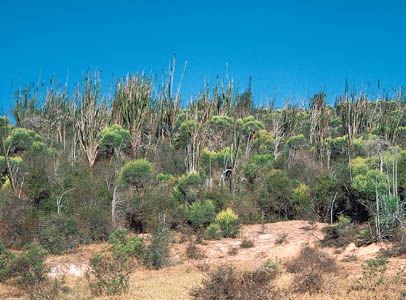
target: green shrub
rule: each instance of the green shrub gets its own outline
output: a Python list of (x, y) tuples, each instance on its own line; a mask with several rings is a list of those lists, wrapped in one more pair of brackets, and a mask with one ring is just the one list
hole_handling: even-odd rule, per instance
[(256, 198), (260, 208), (264, 213), (267, 218), (274, 217), (293, 218), (295, 210), (293, 206), (293, 197), (294, 183), (292, 179), (290, 179), (284, 171), (276, 169), (272, 169), (268, 172), (266, 172), (259, 178), (254, 187), (256, 194)]
[(353, 289), (358, 290), (375, 290), (378, 286), (383, 284), (385, 279), (385, 275), (388, 265), (388, 259), (385, 257), (378, 257), (376, 258), (367, 260), (363, 265), (362, 277), (359, 279)]
[(192, 203), (198, 199), (199, 193), (201, 189), (201, 185), (203, 181), (198, 173), (190, 173), (182, 176), (178, 178), (177, 183), (173, 190), (173, 194), (176, 199), (181, 202)]
[(235, 238), (237, 235), (239, 231), (239, 226), (238, 217), (231, 208), (227, 208), (227, 209), (222, 211), (218, 213), (215, 219), (216, 224), (218, 224), (221, 230), (224, 237), (228, 237)]
[(109, 242), (112, 246), (112, 252), (114, 257), (121, 258), (126, 258), (135, 257), (140, 258), (144, 256), (145, 248), (144, 240), (138, 236), (134, 236), (130, 237), (127, 229), (123, 228), (119, 228), (112, 232), (109, 238)]
[(100, 295), (118, 295), (127, 292), (129, 288), (129, 279), (130, 269), (126, 259), (119, 259), (107, 253), (99, 253), (91, 256), (89, 263), (89, 270), (86, 274), (90, 289), (93, 295), (97, 296)]
[(263, 265), (264, 269), (271, 273), (275, 274), (275, 276), (281, 272), (282, 260), (278, 257), (276, 257), (273, 259), (268, 258)]
[(310, 216), (311, 218), (311, 199), (309, 187), (305, 184), (304, 183), (300, 183), (292, 192), (293, 208), (294, 208), (296, 217), (304, 218), (305, 219), (309, 219)]
[(131, 135), (128, 129), (124, 129), (119, 125), (115, 124), (110, 127), (106, 127), (100, 132), (99, 139), (100, 149), (103, 153), (112, 155), (115, 151), (128, 149), (131, 144)]
[(272, 154), (266, 153), (268, 154), (257, 154), (250, 158), (250, 160), (243, 168), (244, 175), (250, 185), (254, 184), (255, 180), (262, 171), (263, 173), (263, 169), (271, 165), (273, 160), (273, 158)]
[[(15, 156), (9, 158), (9, 161), (11, 168), (15, 168), (20, 166), (23, 161), (21, 157), (17, 156)], [(4, 156), (0, 156), (0, 171), (2, 174), (6, 174), (7, 168), (7, 164), (6, 159)]]
[(163, 224), (159, 224), (157, 228), (152, 235), (151, 243), (147, 249), (145, 259), (148, 266), (155, 269), (159, 269), (166, 265), (168, 261), (169, 251), (170, 233), (167, 227)]
[(206, 239), (213, 240), (218, 240), (222, 238), (222, 233), (220, 228), (218, 224), (214, 223), (208, 226), (206, 230)]
[(77, 223), (74, 219), (67, 217), (62, 217), (58, 216), (50, 220), (48, 219), (41, 221), (41, 230), (39, 234), (39, 241), (42, 246), (50, 253), (55, 254), (61, 254), (67, 252), (73, 252), (78, 244), (82, 242), (81, 232)]
[(8, 251), (4, 246), (2, 242), (0, 242), (0, 282), (3, 282), (9, 279), (16, 279), (17, 284), (25, 288), (33, 289), (37, 286), (42, 284), (47, 281), (46, 274), (47, 270), (44, 263), (46, 252), (41, 246), (32, 244), (26, 247), (22, 253), (18, 255), (16, 255)]
[(0, 282), (3, 282), (9, 279), (12, 275), (12, 262), (15, 258), (15, 255), (7, 250), (4, 244), (1, 240), (0, 243)]
[(175, 177), (171, 174), (163, 173), (159, 173), (158, 175), (157, 173), (156, 179), (160, 182), (167, 182)]
[(123, 167), (120, 174), (120, 182), (126, 186), (134, 186), (137, 188), (141, 188), (150, 180), (152, 172), (152, 166), (150, 162), (144, 159), (139, 159), (137, 160), (133, 160), (126, 163)]
[(187, 212), (187, 217), (188, 219), (191, 223), (194, 229), (197, 230), (211, 223), (213, 220), (215, 216), (215, 207), (212, 200), (204, 200), (202, 201), (197, 201), (192, 204), (189, 208)]
[(45, 227), (40, 233), (40, 242), (43, 247), (48, 251), (53, 254), (61, 254), (64, 252), (64, 248), (62, 244), (63, 239), (64, 237), (60, 231), (56, 227), (52, 226), (48, 227)]
[(84, 236), (88, 242), (104, 241), (107, 240), (110, 233), (112, 229), (111, 221), (111, 217), (108, 211), (100, 207), (90, 207), (82, 210), (80, 212), (84, 227), (83, 229), (84, 233)]
[(367, 198), (371, 202), (368, 202), (369, 205), (373, 205), (373, 203), (376, 191), (381, 194), (387, 193), (388, 185), (388, 179), (386, 174), (382, 173), (378, 170), (371, 170), (367, 169), (365, 172), (361, 172), (358, 175), (354, 176), (353, 180), (352, 185), (355, 190), (359, 192)]
[(44, 262), (46, 252), (41, 246), (33, 244), (25, 248), (23, 253), (13, 258), (10, 262), (10, 273), (13, 278), (16, 278), (18, 284), (25, 287), (29, 287), (44, 282), (46, 279), (46, 273), (47, 271)]
[(28, 150), (32, 145), (35, 141), (41, 141), (41, 137), (35, 132), (33, 130), (22, 128), (14, 128), (11, 133), (6, 139), (4, 142), (5, 149), (9, 149), (10, 153), (17, 153), (19, 152)]

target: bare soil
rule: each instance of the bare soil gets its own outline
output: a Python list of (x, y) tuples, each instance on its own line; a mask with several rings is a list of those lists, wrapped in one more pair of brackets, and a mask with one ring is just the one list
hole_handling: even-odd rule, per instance
[[(188, 299), (188, 290), (194, 286), (198, 285), (204, 276), (201, 270), (206, 266), (214, 266), (226, 263), (230, 263), (243, 270), (255, 269), (263, 265), (266, 260), (278, 258), (284, 263), (298, 255), (302, 248), (308, 245), (317, 246), (323, 235), (322, 228), (329, 225), (321, 223), (311, 223), (301, 220), (243, 226), (237, 239), (225, 239), (209, 241), (205, 240), (197, 245), (204, 257), (198, 260), (188, 259), (185, 253), (190, 241), (183, 241), (180, 234), (176, 237), (170, 247), (170, 266), (157, 271), (138, 268), (131, 274), (129, 295), (120, 297), (117, 299)], [(53, 255), (47, 256), (46, 263), (50, 270), (49, 277), (65, 276), (72, 285), (84, 290), (84, 277), (88, 268), (89, 258), (95, 253), (106, 248), (106, 243), (80, 246), (74, 253), (57, 256)], [(339, 266), (349, 277), (360, 275), (362, 268), (362, 262), (376, 256), (382, 248), (391, 247), (387, 242), (380, 244), (373, 244), (363, 247), (357, 247), (353, 244), (348, 245), (345, 249), (325, 248), (319, 248), (335, 258)], [(395, 274), (406, 269), (406, 257), (398, 257), (389, 259), (389, 273)], [(8, 285), (2, 284), (0, 288), (0, 299), (18, 299), (21, 294), (16, 290)], [(253, 248), (241, 248), (240, 244), (244, 239), (253, 241)], [(291, 279), (287, 273), (282, 279), (280, 286), (286, 285)]]

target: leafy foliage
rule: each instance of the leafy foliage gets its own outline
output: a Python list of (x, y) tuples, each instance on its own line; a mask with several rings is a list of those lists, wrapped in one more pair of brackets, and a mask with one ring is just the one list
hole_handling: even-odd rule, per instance
[(128, 264), (126, 260), (114, 258), (109, 253), (99, 253), (91, 257), (89, 264), (90, 269), (86, 275), (91, 290), (93, 295), (118, 295), (127, 292), (129, 288), (129, 274), (130, 272)]
[(99, 137), (100, 141), (99, 142), (101, 151), (107, 154), (113, 154), (120, 151), (126, 150), (130, 147), (131, 143), (131, 136), (129, 130), (122, 128), (119, 124), (115, 124), (110, 127), (104, 128), (100, 133)]
[(206, 238), (208, 239), (215, 240), (219, 240), (223, 235), (221, 229), (219, 225), (215, 223), (213, 223), (208, 226), (206, 230)]
[(38, 245), (34, 244), (27, 246), (21, 254), (15, 255), (5, 250), (4, 246), (0, 245), (0, 267), (1, 281), (3, 281), (12, 278), (16, 279), (16, 280), (19, 285), (27, 288), (41, 283), (46, 280), (46, 273), (47, 271), (44, 262), (46, 251)]
[(160, 269), (168, 263), (169, 249), (170, 233), (166, 226), (161, 223), (156, 229), (153, 233), (151, 243), (147, 249), (146, 256), (146, 264), (155, 269)]
[[(143, 241), (130, 233), (118, 232), (111, 236), (114, 256), (143, 257), (151, 267), (158, 268), (166, 264), (168, 232), (159, 225), (164, 222), (167, 228), (188, 228), (207, 238), (236, 237), (240, 223), (268, 222), (284, 219), (301, 219), (335, 223), (327, 231), (325, 243), (343, 246), (360, 238), (367, 240), (398, 239), (406, 220), (406, 135), (405, 102), (402, 94), (375, 99), (365, 94), (338, 96), (334, 105), (328, 104), (325, 92), (317, 93), (304, 105), (287, 104), (282, 107), (256, 106), (251, 84), (244, 90), (237, 89), (232, 80), (219, 80), (212, 90), (207, 86), (186, 104), (179, 91), (174, 94), (174, 63), (159, 85), (143, 74), (135, 74), (116, 80), (111, 95), (103, 95), (99, 74), (87, 73), (76, 89), (47, 86), (45, 94), (30, 87), (16, 93), (16, 103), (12, 110), (16, 125), (11, 125), (7, 117), (0, 117), (0, 234), (6, 246), (20, 249), (36, 240), (51, 253), (71, 252), (79, 243), (108, 241), (113, 228), (121, 226), (141, 233), (154, 233), (152, 242), (142, 255)], [(353, 229), (357, 223), (368, 224), (368, 236)]]
[(151, 163), (143, 159), (133, 160), (126, 163), (123, 167), (120, 174), (120, 180), (124, 185), (129, 186), (141, 187), (145, 185), (151, 178), (152, 172), (152, 167)]
[(7, 138), (6, 139), (5, 138), (4, 145), (7, 150), (8, 148), (10, 153), (16, 153), (25, 151), (30, 149), (34, 142), (40, 142), (41, 140), (41, 136), (34, 131), (29, 129), (21, 128), (15, 128)]
[(187, 214), (188, 218), (192, 225), (196, 230), (201, 228), (205, 225), (206, 225), (210, 224), (213, 220), (215, 216), (215, 207), (212, 200), (205, 200), (201, 201), (197, 201), (192, 204), (188, 210)]
[(237, 235), (239, 230), (239, 226), (238, 217), (231, 208), (227, 208), (227, 209), (220, 212), (216, 215), (215, 222), (220, 228), (224, 237), (228, 237), (235, 238)]
[(122, 259), (125, 258), (134, 258), (132, 257), (141, 258), (144, 256), (145, 250), (144, 240), (142, 238), (135, 236), (129, 236), (128, 230), (124, 228), (118, 228), (110, 234), (109, 242), (112, 246), (112, 253), (114, 257)]

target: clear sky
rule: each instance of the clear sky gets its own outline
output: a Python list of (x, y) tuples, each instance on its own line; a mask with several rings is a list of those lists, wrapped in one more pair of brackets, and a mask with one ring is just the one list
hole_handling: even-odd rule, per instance
[(69, 76), (69, 84), (77, 83), (85, 70), (101, 70), (104, 88), (109, 87), (112, 77), (143, 70), (150, 74), (160, 73), (167, 66), (172, 55), (176, 53), (178, 70), (182, 69), (183, 62), (187, 60), (188, 64), (183, 83), (182, 94), (185, 99), (202, 89), (204, 81), (214, 84), (216, 76), (225, 77), (228, 64), (228, 74), (243, 88), (247, 87), (249, 76), (253, 78), (254, 95), (257, 103), (265, 103), (274, 96), (280, 104), (286, 98), (297, 100), (306, 99), (316, 92), (323, 90), (327, 92), (330, 100), (343, 93), (345, 80), (358, 90), (376, 90), (378, 78), (383, 88), (389, 92), (406, 84), (406, 1), (353, 1), (317, 0), (279, 1), (161, 0), (110, 0), (67, 0), (63, 1), (39, 0), (0, 0), (0, 105), (2, 109), (9, 107), (16, 89), (28, 83), (47, 81), (52, 77), (64, 83)]

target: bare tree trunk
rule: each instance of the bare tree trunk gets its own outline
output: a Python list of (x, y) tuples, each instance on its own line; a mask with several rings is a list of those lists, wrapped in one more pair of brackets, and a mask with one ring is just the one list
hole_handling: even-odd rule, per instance
[(376, 215), (375, 220), (376, 224), (376, 232), (377, 242), (381, 242), (382, 241), (381, 234), (380, 222), (380, 218), (379, 214), (380, 214), (379, 202), (379, 198), (377, 188), (377, 186), (375, 186), (375, 191), (376, 209)]
[(10, 155), (11, 143), (10, 144), (10, 145), (6, 150), (5, 146), (5, 141), (3, 136), (2, 140), (4, 155), (7, 169), (7, 174), (10, 181), (11, 186), (14, 192), (15, 190), (16, 192), (17, 185), (16, 181), (16, 177), (14, 175), (14, 171), (12, 166), (11, 163), (9, 153)]
[(74, 188), (72, 188), (62, 193), (57, 199), (57, 213), (59, 217), (62, 213), (62, 209), (63, 205), (62, 204), (62, 200), (63, 196), (72, 191), (76, 189)]
[(333, 214), (335, 201), (337, 196), (338, 192), (336, 192), (332, 201), (330, 212), (330, 223), (332, 226), (333, 222)]
[(111, 207), (111, 212), (112, 224), (113, 228), (116, 228), (117, 224), (116, 218), (117, 216), (117, 206), (119, 202), (117, 198), (116, 191), (118, 187), (119, 186), (115, 186), (113, 192), (113, 197)]

